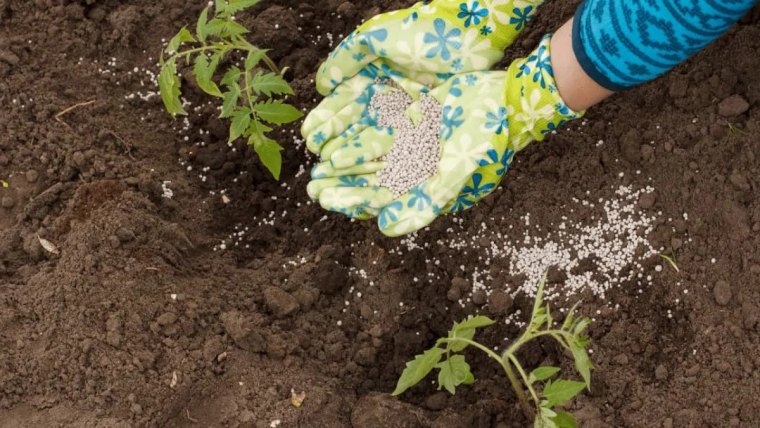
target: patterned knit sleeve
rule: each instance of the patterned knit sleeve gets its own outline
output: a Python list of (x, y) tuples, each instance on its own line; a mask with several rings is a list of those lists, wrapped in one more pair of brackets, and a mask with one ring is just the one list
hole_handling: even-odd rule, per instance
[(726, 31), (760, 0), (585, 0), (576, 13), (573, 26), (573, 48), (581, 65), (590, 77), (603, 87), (615, 91), (631, 88), (660, 76), (702, 49)]

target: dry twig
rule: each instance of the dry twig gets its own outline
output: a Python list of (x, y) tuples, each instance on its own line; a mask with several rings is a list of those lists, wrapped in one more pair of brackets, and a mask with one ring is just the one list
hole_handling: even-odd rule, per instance
[(84, 107), (92, 104), (96, 102), (96, 100), (91, 100), (84, 102), (78, 103), (68, 107), (58, 113), (54, 116), (55, 120), (67, 127), (67, 128), (72, 129), (66, 122), (62, 120), (62, 116), (78, 108)]

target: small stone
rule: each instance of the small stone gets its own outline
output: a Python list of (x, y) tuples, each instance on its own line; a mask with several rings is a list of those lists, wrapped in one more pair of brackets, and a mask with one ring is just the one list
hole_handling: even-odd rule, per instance
[(263, 352), (265, 349), (265, 339), (254, 327), (250, 321), (244, 317), (242, 313), (235, 310), (221, 313), (220, 319), (228, 336), (234, 341), (236, 345), (242, 349), (253, 352)]
[(299, 308), (299, 303), (295, 297), (278, 287), (271, 286), (264, 289), (264, 299), (266, 304), (269, 309), (276, 317), (281, 318), (286, 317), (296, 312)]
[(509, 294), (505, 292), (500, 290), (496, 290), (491, 293), (488, 300), (490, 312), (493, 316), (504, 315), (512, 306), (513, 300)]
[(641, 155), (644, 161), (650, 161), (654, 155), (654, 147), (646, 144), (641, 146)]
[(619, 365), (627, 365), (629, 361), (627, 355), (625, 354), (620, 354), (613, 358), (614, 362)]
[(673, 428), (673, 419), (671, 418), (666, 418), (663, 420), (662, 427), (665, 428)]
[(656, 367), (655, 372), (655, 378), (658, 380), (664, 380), (666, 379), (668, 375), (668, 371), (666, 367), (661, 364)]
[(631, 129), (621, 138), (621, 150), (623, 158), (633, 163), (638, 163), (641, 156), (641, 136), (636, 129)]
[(729, 180), (737, 189), (744, 190), (749, 190), (751, 186), (747, 178), (742, 174), (738, 172), (735, 172), (729, 176)]
[(722, 306), (726, 306), (730, 301), (732, 296), (732, 292), (730, 287), (728, 283), (724, 281), (718, 281), (714, 287), (713, 291), (714, 297), (717, 303)]
[(170, 325), (175, 323), (178, 319), (177, 315), (173, 312), (165, 312), (157, 318), (157, 321), (159, 325), (164, 326)]
[(11, 208), (15, 205), (15, 201), (12, 197), (8, 196), (4, 196), (0, 201), (0, 206), (1, 204), (3, 208)]
[(749, 330), (753, 328), (757, 324), (760, 317), (760, 310), (757, 305), (750, 301), (746, 299), (742, 305), (741, 313), (744, 327)]
[(121, 244), (121, 242), (117, 236), (113, 235), (112, 235), (107, 238), (110, 246), (114, 249), (119, 248), (119, 247)]
[(79, 168), (81, 168), (85, 165), (86, 159), (86, 158), (83, 152), (79, 151), (73, 153), (72, 158), (72, 163)]
[(132, 230), (124, 227), (120, 228), (116, 231), (116, 237), (123, 243), (125, 243), (134, 240), (136, 236)]
[(424, 402), (425, 407), (429, 409), (434, 411), (438, 411), (442, 410), (446, 407), (448, 399), (448, 393), (441, 391), (442, 392), (437, 392), (427, 397)]
[(734, 117), (739, 115), (745, 112), (749, 109), (750, 105), (741, 95), (735, 94), (725, 99), (718, 104), (718, 112), (721, 116), (728, 117)]
[(481, 306), (485, 304), (487, 300), (487, 295), (485, 291), (479, 289), (472, 293), (472, 300), (476, 305)]
[(456, 302), (460, 300), (462, 296), (459, 288), (453, 286), (448, 290), (447, 295), (447, 299), (452, 302)]
[(469, 282), (465, 279), (460, 277), (454, 277), (451, 282), (451, 286), (452, 288), (456, 288), (462, 291), (469, 290), (470, 286)]
[(656, 199), (654, 193), (643, 193), (639, 198), (638, 202), (639, 206), (643, 209), (649, 209), (653, 207)]
[(39, 174), (36, 170), (30, 170), (25, 173), (25, 177), (27, 181), (27, 182), (32, 183), (36, 182), (38, 180)]

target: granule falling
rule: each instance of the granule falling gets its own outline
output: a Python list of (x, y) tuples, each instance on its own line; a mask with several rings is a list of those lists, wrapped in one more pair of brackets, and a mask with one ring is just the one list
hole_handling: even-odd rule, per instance
[(401, 196), (436, 173), (440, 156), (439, 136), (440, 132), (441, 106), (436, 99), (426, 94), (421, 95), (419, 105), (422, 118), (417, 126), (406, 113), (414, 100), (402, 90), (386, 93), (377, 93), (372, 97), (370, 107), (377, 112), (379, 126), (394, 129), (394, 143), (391, 149), (384, 157), (385, 167), (378, 172), (379, 185), (390, 189), (395, 197)]

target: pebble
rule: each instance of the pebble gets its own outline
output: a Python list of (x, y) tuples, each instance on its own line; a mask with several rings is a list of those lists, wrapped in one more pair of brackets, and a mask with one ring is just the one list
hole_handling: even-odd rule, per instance
[(267, 306), (272, 313), (277, 317), (281, 318), (292, 314), (299, 309), (299, 304), (296, 298), (282, 289), (272, 286), (270, 286), (264, 290), (264, 299)]
[(123, 243), (125, 243), (134, 240), (136, 236), (132, 230), (125, 227), (121, 227), (123, 228), (119, 228), (116, 232), (116, 237)]
[(476, 305), (481, 306), (485, 304), (487, 300), (487, 296), (484, 290), (480, 289), (478, 289), (472, 293), (472, 300)]
[(641, 136), (636, 129), (631, 129), (621, 138), (621, 150), (623, 157), (630, 162), (634, 163), (638, 163), (641, 157)]
[(639, 196), (638, 204), (640, 208), (645, 209), (649, 209), (653, 207), (656, 199), (654, 193), (642, 193), (640, 197)]
[(509, 294), (501, 290), (494, 290), (490, 295), (488, 299), (489, 307), (491, 314), (495, 316), (501, 315), (505, 315), (512, 306), (513, 300)]
[(757, 305), (749, 301), (745, 300), (742, 306), (741, 313), (744, 327), (749, 330), (753, 328), (757, 324), (760, 317), (760, 310)]
[(658, 380), (664, 380), (668, 377), (668, 373), (667, 368), (663, 365), (661, 364), (656, 367), (655, 372), (655, 378)]
[(157, 321), (159, 325), (164, 326), (170, 325), (175, 323), (178, 319), (177, 315), (173, 312), (166, 312), (164, 313), (158, 317)]
[(424, 402), (425, 407), (431, 410), (436, 411), (442, 410), (446, 407), (448, 399), (448, 394), (442, 391), (441, 392), (437, 392), (427, 397)]
[(750, 190), (750, 184), (747, 178), (742, 173), (736, 172), (729, 176), (729, 180), (737, 189), (744, 190)]
[(721, 116), (728, 117), (734, 117), (739, 115), (747, 111), (750, 106), (746, 99), (744, 99), (741, 95), (735, 94), (725, 99), (718, 104), (718, 112)]
[(11, 208), (15, 205), (15, 201), (12, 197), (6, 196), (0, 200), (0, 206), (1, 204), (3, 208)]
[(36, 170), (30, 170), (25, 173), (25, 177), (27, 181), (27, 182), (32, 183), (36, 182), (38, 180), (39, 174)]
[(732, 296), (732, 292), (730, 287), (728, 283), (724, 281), (718, 281), (713, 288), (713, 292), (716, 303), (722, 306), (726, 306), (730, 301)]
[(462, 293), (460, 289), (456, 287), (453, 286), (448, 290), (447, 295), (447, 299), (452, 302), (456, 302), (460, 300), (462, 296)]
[(629, 361), (628, 356), (625, 354), (620, 354), (616, 356), (615, 356), (613, 360), (616, 364), (621, 365), (627, 365)]

